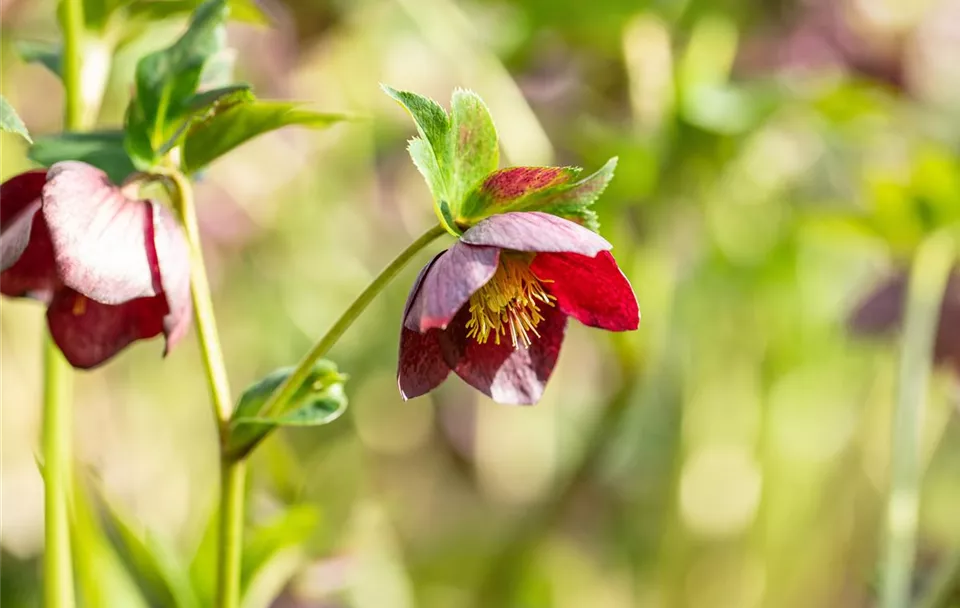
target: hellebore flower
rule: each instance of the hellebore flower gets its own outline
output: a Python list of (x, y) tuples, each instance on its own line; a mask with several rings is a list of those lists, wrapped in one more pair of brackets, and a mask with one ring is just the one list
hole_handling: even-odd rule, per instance
[(442, 383), (451, 370), (475, 388), (501, 403), (531, 404), (538, 401), (558, 359), (568, 315), (586, 325), (614, 331), (635, 330), (639, 325), (639, 311), (634, 291), (609, 252), (611, 245), (601, 236), (573, 222), (544, 212), (508, 212), (483, 219), (464, 232), (457, 243), (425, 265), (413, 286), (404, 311), (399, 354), (398, 383), (404, 399), (423, 395)]
[[(848, 320), (848, 326), (853, 334), (869, 336), (887, 334), (899, 327), (902, 323), (907, 294), (908, 280), (908, 273), (900, 270), (882, 282), (860, 301)], [(947, 283), (940, 311), (940, 315), (934, 343), (934, 360), (937, 364), (950, 366), (956, 373), (960, 373), (960, 274), (955, 270), (951, 275)]]
[(165, 355), (185, 333), (190, 323), (189, 250), (178, 223), (168, 210), (152, 201), (132, 199), (111, 183), (103, 171), (81, 162), (59, 162), (46, 171), (32, 171), (16, 176), (0, 185), (0, 292), (11, 297), (28, 297), (48, 303), (47, 321), (53, 339), (73, 367), (90, 368), (101, 365), (132, 342), (164, 334), (166, 341)]

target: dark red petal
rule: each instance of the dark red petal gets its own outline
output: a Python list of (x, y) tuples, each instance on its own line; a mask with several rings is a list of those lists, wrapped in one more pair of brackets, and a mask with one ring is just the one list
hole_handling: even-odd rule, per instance
[(405, 305), (402, 320), (397, 373), (398, 386), (402, 396), (405, 400), (423, 395), (439, 385), (447, 376), (450, 370), (442, 358), (437, 338), (438, 330), (431, 330), (423, 334), (405, 327), (407, 316), (422, 286), (424, 278), (436, 261), (446, 253), (445, 251), (438, 254), (426, 265), (422, 268), (412, 286)]
[(87, 369), (101, 365), (131, 343), (139, 339), (149, 338), (160, 334), (163, 328), (163, 318), (169, 312), (163, 295), (133, 300), (120, 305), (109, 305), (96, 302), (71, 289), (62, 289), (56, 293), (47, 312), (47, 320), (52, 337), (69, 362), (76, 368)]
[(598, 252), (611, 249), (611, 245), (597, 234), (573, 222), (550, 214), (539, 212), (511, 212), (492, 216), (479, 222), (461, 236), (461, 241), (473, 245), (490, 246), (528, 252), (571, 252), (594, 257)]
[(614, 331), (637, 330), (640, 318), (636, 296), (630, 284), (609, 252), (601, 251), (595, 258), (571, 253), (542, 253), (536, 256), (531, 264), (531, 269), (537, 277), (544, 281), (547, 291), (557, 299), (556, 304), (560, 310), (586, 325)]
[(81, 162), (69, 161), (55, 164), (49, 169), (47, 183), (43, 191), (43, 213), (49, 228), (59, 274), (65, 284), (90, 298), (106, 304), (118, 304), (134, 299), (158, 295), (162, 289), (156, 259), (152, 254), (153, 242), (151, 231), (152, 205), (149, 201), (130, 199), (111, 183), (103, 171)]
[(441, 333), (439, 341), (445, 361), (456, 374), (473, 387), (500, 403), (509, 404), (533, 404), (539, 400), (558, 359), (566, 327), (566, 315), (555, 307), (542, 307), (544, 318), (537, 327), (540, 337), (535, 339), (529, 348), (514, 348), (510, 340), (502, 340), (498, 346), (492, 339), (482, 345), (467, 336), (465, 325), (469, 317), (468, 307), (464, 307), (453, 320), (449, 328)]
[(20, 174), (0, 184), (0, 271), (5, 271), (17, 261), (29, 243), (34, 217), (40, 206), (42, 190), (46, 179), (46, 171), (40, 170)]
[(450, 369), (443, 359), (438, 339), (441, 331), (436, 329), (421, 333), (402, 327), (401, 331), (397, 380), (402, 397), (406, 400), (420, 396), (432, 390), (441, 384), (449, 374)]
[(497, 270), (500, 252), (497, 248), (472, 246), (458, 242), (445, 252), (435, 258), (424, 274), (417, 293), (414, 297), (405, 316), (404, 323), (405, 327), (420, 332), (433, 328), (445, 328), (460, 308), (469, 300), (470, 296), (491, 279)]
[(168, 311), (163, 320), (163, 330), (166, 341), (164, 356), (185, 335), (189, 327), (192, 315), (192, 303), (190, 289), (190, 258), (189, 247), (178, 222), (166, 208), (151, 202), (152, 213), (149, 232), (153, 235), (154, 250), (148, 249), (152, 266), (158, 269), (162, 293), (166, 300)]
[(0, 293), (16, 297), (27, 296), (48, 302), (58, 282), (49, 235), (40, 210), (42, 189), (46, 179), (46, 171), (42, 170), (20, 174), (0, 185)]

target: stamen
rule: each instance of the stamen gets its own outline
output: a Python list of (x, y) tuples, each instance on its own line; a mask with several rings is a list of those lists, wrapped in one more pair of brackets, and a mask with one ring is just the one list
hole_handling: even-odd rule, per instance
[(495, 344), (500, 345), (501, 336), (506, 336), (509, 328), (510, 338), (514, 349), (521, 345), (526, 348), (532, 344), (533, 337), (541, 337), (536, 327), (544, 319), (539, 305), (553, 306), (555, 298), (544, 290), (543, 283), (551, 282), (536, 276), (531, 270), (528, 258), (502, 253), (497, 271), (492, 279), (472, 296), (469, 304), (470, 320), (466, 323), (467, 335), (484, 345), (492, 334)]
[(78, 294), (74, 301), (72, 308), (72, 312), (73, 316), (80, 316), (85, 314), (87, 298), (83, 296)]

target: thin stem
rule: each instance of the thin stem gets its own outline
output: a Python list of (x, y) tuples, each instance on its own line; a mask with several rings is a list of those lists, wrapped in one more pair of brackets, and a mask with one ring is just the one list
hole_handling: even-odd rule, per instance
[(244, 492), (246, 480), (246, 466), (244, 461), (228, 458), (226, 448), (233, 405), (228, 378), (218, 334), (210, 289), (203, 257), (192, 187), (188, 179), (176, 170), (166, 173), (175, 187), (175, 201), (189, 245), (191, 257), (191, 288), (195, 318), (205, 373), (211, 394), (215, 418), (218, 426), (221, 458), (220, 513), (217, 568), (217, 594), (216, 607), (221, 608), (238, 608), (240, 601), (240, 577), (244, 513)]
[(216, 606), (220, 608), (237, 608), (240, 604), (240, 587), (242, 556), (244, 511), (244, 502), (247, 468), (246, 459), (232, 460), (223, 455), (221, 459), (221, 496), (217, 572), (217, 599)]
[(204, 367), (214, 407), (214, 415), (219, 427), (221, 443), (224, 443), (225, 435), (232, 412), (233, 404), (229, 383), (216, 324), (210, 288), (203, 256), (192, 186), (187, 178), (179, 172), (173, 171), (166, 174), (174, 183), (176, 204), (189, 245), (191, 258), (191, 288), (194, 310), (194, 314)]
[(82, 84), (82, 69), (83, 59), (82, 48), (84, 40), (84, 9), (82, 0), (62, 0), (62, 21), (61, 25), (63, 36), (62, 76), (65, 93), (65, 130), (72, 131), (84, 128), (84, 108)]
[(899, 369), (898, 392), (892, 427), (891, 480), (887, 504), (885, 549), (880, 604), (881, 608), (907, 608), (910, 604), (911, 588), (915, 559), (920, 487), (922, 475), (921, 446), (921, 430), (932, 360), (933, 346), (942, 302), (950, 271), (955, 261), (955, 245), (952, 236), (941, 232), (928, 237), (918, 249), (911, 269)]
[(261, 409), (260, 416), (272, 417), (282, 413), (283, 409), (299, 388), (307, 379), (315, 362), (326, 354), (371, 302), (409, 261), (417, 253), (427, 245), (446, 232), (443, 226), (437, 225), (428, 230), (404, 250), (389, 264), (382, 271), (354, 301), (328, 331), (301, 360), (293, 372), (271, 396)]
[[(68, 498), (71, 480), (72, 426), (72, 370), (47, 331), (43, 339), (44, 387), (42, 437), (44, 492), (45, 490), (44, 515), (45, 549), (44, 554), (44, 603), (49, 608), (73, 608), (75, 601), (69, 525)], [(82, 58), (81, 48), (84, 30), (83, 0), (63, 0), (62, 29), (64, 42), (62, 73), (65, 91), (64, 125), (66, 130), (82, 130), (84, 110), (81, 84)]]
[(48, 333), (44, 337), (44, 397), (42, 450), (44, 455), (44, 467), (43, 476), (45, 488), (44, 519), (45, 523), (44, 590), (45, 605), (49, 608), (71, 608), (75, 605), (69, 531), (69, 522), (67, 501), (70, 479), (70, 461), (72, 449), (72, 417), (71, 413), (72, 380), (70, 367)]

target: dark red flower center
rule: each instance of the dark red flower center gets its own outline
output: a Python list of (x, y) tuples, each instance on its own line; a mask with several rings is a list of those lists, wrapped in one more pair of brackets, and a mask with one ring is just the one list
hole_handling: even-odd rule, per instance
[(532, 256), (510, 252), (502, 252), (497, 270), (492, 278), (471, 296), (469, 303), (470, 320), (466, 322), (467, 336), (484, 345), (492, 336), (498, 346), (502, 337), (509, 333), (514, 349), (519, 346), (528, 347), (534, 338), (540, 337), (537, 327), (544, 317), (541, 313), (541, 305), (554, 306), (555, 298), (546, 291), (543, 284), (548, 281), (541, 279), (534, 274), (530, 267)]

